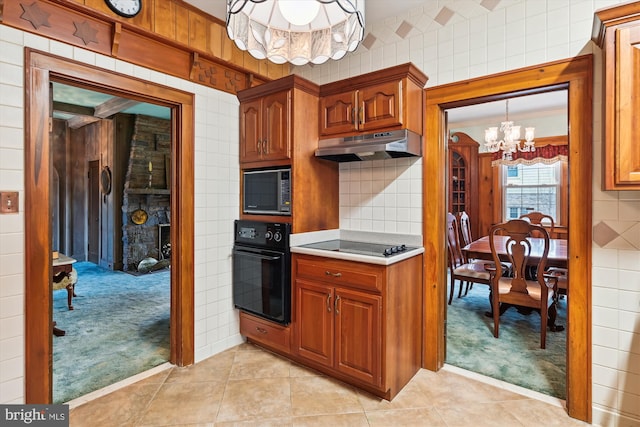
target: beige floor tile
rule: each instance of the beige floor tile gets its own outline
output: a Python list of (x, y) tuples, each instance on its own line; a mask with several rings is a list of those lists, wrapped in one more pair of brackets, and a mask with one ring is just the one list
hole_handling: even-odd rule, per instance
[(140, 385), (143, 384), (160, 384), (164, 383), (167, 379), (168, 377), (175, 368), (173, 367), (169, 369), (168, 369), (144, 379), (137, 382), (136, 384)]
[(354, 388), (331, 378), (322, 376), (316, 376), (312, 377), (299, 377), (291, 379), (291, 396), (293, 412), (294, 416), (324, 415), (333, 414), (353, 413), (364, 412), (363, 408), (359, 401), (357, 392)]
[(154, 397), (160, 386), (159, 384), (143, 384), (137, 383), (94, 400), (71, 410), (69, 415), (70, 419), (70, 425), (76, 427), (95, 427), (132, 426), (144, 409)]
[(395, 397), (392, 401), (388, 401), (382, 398), (373, 395), (363, 391), (358, 390), (359, 398), (361, 404), (366, 411), (374, 411), (395, 409), (416, 408), (429, 408), (433, 406), (426, 393), (421, 383), (418, 379), (419, 372)]
[(210, 423), (215, 421), (218, 410), (220, 400), (223, 394), (225, 382), (199, 382), (195, 383), (164, 383), (138, 422), (139, 426), (149, 426), (202, 423)]
[(494, 427), (587, 426), (582, 422), (569, 418), (564, 408), (525, 396), (446, 370), (435, 372), (421, 369), (400, 393), (390, 402), (302, 366), (250, 344), (243, 344), (186, 368), (173, 367), (72, 409), (70, 415), (70, 425), (74, 427), (127, 427), (170, 426), (174, 427), (235, 426), (271, 427), (302, 426), (417, 426), (489, 426)]
[(231, 380), (227, 383), (217, 418), (217, 422), (230, 421), (239, 421), (256, 420), (283, 417), (287, 418), (291, 416), (291, 390), (289, 378), (257, 378), (253, 379), (235, 381)]
[(288, 360), (274, 354), (264, 351), (240, 351), (235, 354), (233, 365), (229, 374), (229, 380), (236, 380), (262, 378), (287, 378), (290, 376), (291, 362)]
[(280, 418), (258, 419), (242, 421), (216, 422), (215, 427), (289, 427), (293, 426), (292, 419), (288, 417), (289, 418)]
[(565, 408), (555, 406), (533, 399), (504, 403), (500, 404), (504, 410), (510, 413), (522, 423), (525, 427), (536, 427), (543, 425), (546, 427), (553, 427), (588, 426), (589, 424), (583, 422), (569, 417)]
[(293, 417), (293, 427), (321, 427), (325, 426), (338, 427), (368, 427), (369, 425), (366, 415), (363, 413), (348, 413), (350, 414), (327, 415), (321, 415), (301, 417)]
[(470, 403), (462, 399), (452, 402), (452, 406), (438, 407), (436, 409), (448, 427), (466, 427), (470, 426), (479, 427), (519, 427), (524, 425), (518, 419), (508, 412), (498, 403)]
[(268, 351), (261, 347), (249, 342), (245, 342), (241, 344), (233, 348), (238, 352), (247, 351)]
[(184, 367), (174, 367), (165, 381), (169, 383), (179, 382), (186, 383), (208, 381), (226, 381), (231, 371), (233, 365), (236, 352), (225, 352), (210, 358), (209, 358), (190, 366)]
[(461, 402), (473, 403), (496, 402), (527, 399), (525, 397), (516, 393), (450, 372), (445, 371), (441, 371), (434, 375), (422, 375), (418, 378), (417, 383), (424, 394), (426, 399), (434, 406), (444, 406)]
[(292, 362), (290, 369), (290, 374), (291, 378), (296, 377), (321, 376), (325, 375), (320, 372), (310, 368)]
[(367, 411), (367, 418), (370, 427), (394, 427), (401, 426), (405, 427), (420, 426), (439, 427), (441, 426), (446, 427), (447, 425), (438, 412), (432, 408), (416, 408), (414, 409), (401, 409), (378, 411)]

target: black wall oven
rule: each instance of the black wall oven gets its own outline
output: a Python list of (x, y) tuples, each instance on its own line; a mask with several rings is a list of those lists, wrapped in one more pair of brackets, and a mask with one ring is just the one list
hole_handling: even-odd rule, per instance
[(289, 244), (290, 224), (282, 223), (273, 223), (244, 220), (236, 220), (234, 226), (235, 234), (233, 252), (233, 301), (236, 308), (285, 325), (290, 322), (291, 300), (290, 272), (291, 266)]

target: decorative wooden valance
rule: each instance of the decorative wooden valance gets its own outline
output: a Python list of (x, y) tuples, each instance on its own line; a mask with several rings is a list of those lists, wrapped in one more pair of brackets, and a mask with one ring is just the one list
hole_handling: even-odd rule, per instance
[(290, 71), (288, 64), (273, 64), (266, 60), (259, 61), (239, 49), (226, 37), (225, 23), (179, 0), (145, 0), (142, 11), (134, 18), (128, 19), (119, 17), (108, 8), (103, 0), (20, 0), (14, 1), (0, 0), (0, 23), (12, 27), (118, 59), (233, 94), (240, 90), (288, 75)]

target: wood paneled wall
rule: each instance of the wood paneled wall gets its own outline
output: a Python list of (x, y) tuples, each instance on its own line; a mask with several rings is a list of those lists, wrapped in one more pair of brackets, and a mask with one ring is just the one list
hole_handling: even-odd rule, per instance
[(141, 12), (133, 18), (123, 18), (112, 12), (103, 0), (0, 0), (0, 22), (19, 29), (90, 50), (171, 75), (189, 80), (234, 94), (239, 90), (288, 75), (290, 71), (289, 64), (274, 64), (267, 60), (258, 60), (238, 48), (227, 36), (224, 22), (189, 5), (180, 0), (144, 0)]

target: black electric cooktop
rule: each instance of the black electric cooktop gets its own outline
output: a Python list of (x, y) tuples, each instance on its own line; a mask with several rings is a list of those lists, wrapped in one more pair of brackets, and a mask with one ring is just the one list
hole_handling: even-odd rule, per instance
[(389, 257), (402, 254), (407, 251), (418, 249), (415, 247), (409, 247), (403, 244), (389, 244), (369, 243), (335, 239), (337, 240), (324, 241), (300, 246), (300, 247), (323, 250), (348, 253), (379, 257)]

